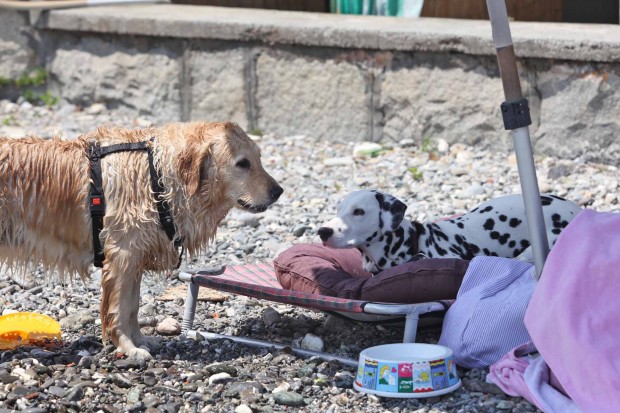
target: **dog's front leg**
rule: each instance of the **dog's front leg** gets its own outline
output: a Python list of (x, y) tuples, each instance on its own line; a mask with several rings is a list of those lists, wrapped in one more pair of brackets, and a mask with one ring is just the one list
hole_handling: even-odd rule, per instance
[(137, 309), (139, 305), (139, 286), (143, 269), (136, 263), (136, 257), (126, 250), (106, 248), (106, 259), (103, 266), (102, 277), (101, 319), (104, 339), (109, 334), (118, 351), (125, 354), (130, 358), (140, 360), (150, 359), (151, 355), (148, 350), (136, 346), (144, 343), (135, 343), (134, 337), (141, 338), (137, 318)]
[[(141, 332), (138, 319), (140, 304), (139, 300), (133, 300), (132, 305), (131, 312), (129, 320), (132, 333), (132, 337), (134, 344), (138, 347), (147, 346), (151, 351), (159, 348), (159, 341), (154, 337), (146, 336)], [(141, 297), (140, 293), (140, 289), (142, 276), (142, 272), (140, 272), (137, 277), (134, 278), (132, 296)]]

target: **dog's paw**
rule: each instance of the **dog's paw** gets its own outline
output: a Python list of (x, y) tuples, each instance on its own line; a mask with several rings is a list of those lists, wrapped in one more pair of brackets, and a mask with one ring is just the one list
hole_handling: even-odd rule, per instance
[(135, 360), (141, 362), (145, 362), (152, 359), (153, 358), (148, 350), (143, 348), (135, 348), (125, 351), (120, 351), (122, 352), (126, 355), (128, 359), (133, 360)]

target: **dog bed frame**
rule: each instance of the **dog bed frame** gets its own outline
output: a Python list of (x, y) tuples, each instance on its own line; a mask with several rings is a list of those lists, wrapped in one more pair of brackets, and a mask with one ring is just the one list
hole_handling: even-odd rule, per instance
[[(235, 337), (193, 330), (193, 324), (200, 286), (222, 291), (306, 308), (336, 314), (353, 320), (367, 322), (380, 322), (384, 320), (405, 319), (403, 343), (415, 342), (420, 315), (428, 313), (446, 311), (454, 300), (445, 300), (421, 303), (405, 304), (363, 301), (287, 290), (280, 285), (272, 265), (266, 264), (246, 264), (226, 267), (215, 270), (183, 271), (179, 272), (179, 279), (188, 283), (188, 292), (186, 300), (182, 325), (182, 333), (189, 337), (195, 337), (199, 334), (208, 339), (229, 339), (253, 346), (262, 347), (286, 347), (275, 343), (239, 337)], [(318, 352), (294, 348), (294, 352), (307, 356), (317, 355), (325, 359), (336, 359), (346, 364), (357, 366), (357, 360), (350, 360)]]

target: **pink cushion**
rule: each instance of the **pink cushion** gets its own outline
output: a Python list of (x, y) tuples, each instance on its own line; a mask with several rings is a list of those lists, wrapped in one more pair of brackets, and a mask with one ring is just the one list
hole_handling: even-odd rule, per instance
[(385, 270), (374, 276), (363, 270), (361, 253), (356, 249), (333, 249), (317, 244), (298, 244), (281, 253), (274, 262), (275, 273), (283, 288), (296, 291), (360, 300), (395, 303), (412, 303), (455, 298), (470, 261), (458, 259), (425, 259), (407, 263)]

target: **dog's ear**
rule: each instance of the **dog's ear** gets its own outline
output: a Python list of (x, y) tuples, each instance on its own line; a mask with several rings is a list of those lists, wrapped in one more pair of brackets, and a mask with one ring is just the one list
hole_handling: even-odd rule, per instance
[(379, 215), (379, 226), (384, 233), (396, 230), (404, 218), (404, 214), (407, 208), (407, 205), (398, 199), (388, 194), (377, 192), (375, 196), (379, 205), (380, 210)]
[(188, 196), (194, 195), (200, 187), (202, 181), (209, 178), (209, 170), (215, 168), (210, 160), (211, 156), (211, 145), (201, 145), (197, 143), (193, 143), (188, 145), (181, 153), (179, 157), (179, 174), (185, 185)]

